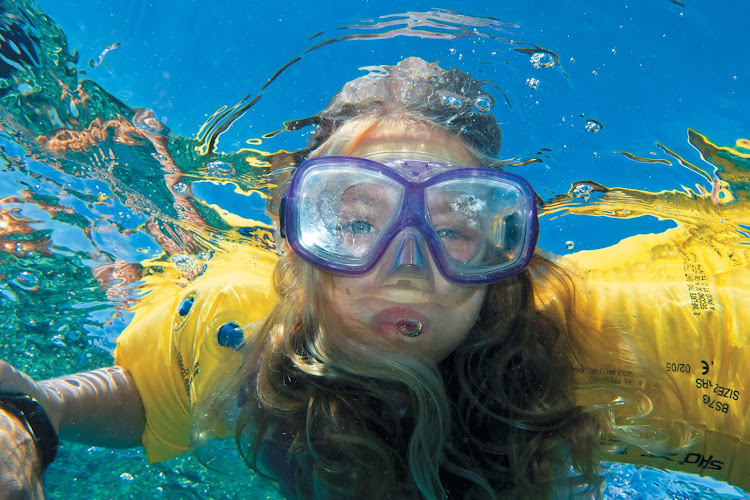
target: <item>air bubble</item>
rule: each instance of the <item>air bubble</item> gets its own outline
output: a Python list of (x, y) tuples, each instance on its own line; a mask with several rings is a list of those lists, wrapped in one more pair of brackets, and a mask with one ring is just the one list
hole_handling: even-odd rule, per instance
[(555, 60), (554, 56), (550, 53), (545, 51), (539, 51), (541, 52), (536, 52), (531, 55), (530, 62), (535, 69), (549, 68), (555, 66)]
[(207, 174), (212, 176), (219, 177), (230, 177), (234, 176), (236, 172), (234, 168), (231, 164), (221, 161), (211, 161), (206, 166), (206, 170)]
[(54, 336), (49, 339), (49, 340), (52, 344), (58, 347), (64, 348), (67, 347), (64, 341), (64, 336), (59, 334)]
[(484, 96), (480, 96), (475, 99), (474, 105), (476, 110), (482, 113), (488, 113), (492, 108), (492, 101), (488, 97)]
[(131, 483), (135, 480), (134, 479), (133, 475), (127, 472), (123, 472), (119, 477), (122, 481), (127, 483)]
[(594, 119), (587, 119), (586, 125), (585, 126), (585, 130), (588, 132), (597, 133), (603, 128), (603, 124), (599, 121)]
[(412, 319), (402, 319), (394, 322), (394, 326), (398, 332), (402, 335), (409, 337), (415, 337), (421, 334), (423, 328), (423, 324), (420, 321)]
[(14, 281), (16, 285), (25, 290), (32, 290), (37, 286), (39, 282), (39, 278), (35, 275), (27, 271), (23, 271), (18, 274), (15, 281)]
[(569, 240), (567, 241), (566, 241), (565, 245), (568, 250), (573, 250), (574, 246), (574, 242)]
[(172, 188), (174, 192), (175, 193), (181, 195), (185, 195), (189, 194), (189, 188), (186, 183), (181, 182), (177, 182), (179, 183), (174, 184)]
[(17, 88), (18, 92), (25, 96), (32, 94), (34, 90), (32, 86), (26, 83), (22, 83), (17, 86)]
[(18, 297), (16, 293), (9, 289), (4, 285), (0, 285), (0, 299), (5, 299), (14, 302), (18, 302)]
[(533, 78), (528, 78), (526, 81), (526, 85), (533, 89), (533, 90), (537, 90), (540, 83), (539, 79)]
[[(148, 134), (164, 135), (167, 131), (165, 125), (158, 120), (152, 110), (148, 109), (138, 109), (136, 112), (132, 120), (133, 125), (138, 129)], [(166, 118), (163, 119), (166, 123)]]

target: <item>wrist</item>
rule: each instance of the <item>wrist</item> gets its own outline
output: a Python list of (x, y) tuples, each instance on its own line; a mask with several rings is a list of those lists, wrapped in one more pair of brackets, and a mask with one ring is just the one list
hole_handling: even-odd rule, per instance
[(60, 379), (50, 379), (37, 382), (38, 396), (34, 394), (30, 394), (43, 408), (58, 435), (62, 434), (62, 429), (64, 417), (64, 398), (61, 390), (56, 383)]
[(15, 415), (24, 426), (34, 442), (43, 472), (56, 456), (59, 440), (55, 428), (41, 405), (33, 397), (19, 393), (0, 393), (0, 408)]

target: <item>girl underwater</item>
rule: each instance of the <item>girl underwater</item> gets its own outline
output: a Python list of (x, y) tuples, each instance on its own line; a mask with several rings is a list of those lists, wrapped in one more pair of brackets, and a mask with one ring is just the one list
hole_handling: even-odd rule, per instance
[[(736, 378), (747, 353), (747, 288), (748, 266), (731, 266), (702, 249), (684, 250), (681, 231), (627, 239), (611, 249), (558, 258), (537, 250), (537, 196), (523, 178), (505, 171), (499, 157), (501, 132), (494, 115), (478, 110), (477, 102), (492, 99), (479, 81), (456, 69), (446, 71), (415, 57), (349, 82), (315, 118), (317, 128), (307, 148), (292, 155), (293, 175), (282, 161), (267, 208), (279, 225), (280, 257), (238, 245), (212, 259), (206, 272), (185, 287), (164, 284), (144, 297), (134, 309), (136, 317), (118, 339), (114, 367), (38, 382), (0, 362), (0, 392), (19, 395), (0, 398), (4, 490), (41, 494), (38, 475), (54, 456), (56, 436), (111, 448), (143, 445), (151, 462), (194, 450), (209, 467), (220, 464), (216, 443), (232, 439), (249, 468), (275, 482), (288, 498), (527, 498), (596, 496), (600, 490), (599, 460), (617, 460), (709, 473), (748, 488), (748, 435), (734, 412), (717, 416), (692, 403), (691, 381), (664, 371), (664, 362), (713, 344), (709, 332), (724, 328), (742, 354), (723, 357)], [(686, 305), (684, 257), (689, 254), (705, 271), (715, 289), (715, 312), (696, 316)], [(36, 400), (47, 413), (49, 422), (32, 410)], [(741, 386), (741, 379), (727, 379), (726, 387)], [(715, 433), (723, 425), (734, 425), (733, 432)]]

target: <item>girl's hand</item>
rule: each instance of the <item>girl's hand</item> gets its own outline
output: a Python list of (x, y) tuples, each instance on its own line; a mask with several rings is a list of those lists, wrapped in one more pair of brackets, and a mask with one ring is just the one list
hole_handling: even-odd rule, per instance
[(41, 479), (41, 468), (35, 444), (32, 437), (25, 427), (13, 413), (0, 408), (0, 498), (13, 500), (40, 499), (44, 497)]
[[(33, 438), (26, 427), (12, 411), (0, 407), (0, 497), (4, 499), (36, 499), (44, 497), (41, 480), (41, 466)], [(24, 393), (36, 398), (45, 409), (53, 406), (37, 383), (26, 374), (16, 369), (4, 361), (0, 360), (0, 393)]]
[(60, 423), (61, 398), (59, 392), (50, 387), (46, 387), (33, 380), (30, 376), (0, 359), (0, 393), (23, 393), (35, 398), (44, 409), (56, 430), (59, 431)]

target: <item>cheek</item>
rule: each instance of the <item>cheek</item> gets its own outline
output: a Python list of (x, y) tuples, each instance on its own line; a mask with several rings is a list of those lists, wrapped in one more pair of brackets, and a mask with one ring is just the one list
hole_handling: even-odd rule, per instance
[(475, 292), (470, 298), (459, 307), (441, 310), (431, 331), (424, 332), (424, 337), (420, 336), (421, 344), (416, 342), (415, 347), (417, 351), (436, 362), (440, 362), (458, 347), (466, 338), (475, 324), (486, 294), (486, 286)]
[(446, 316), (445, 320), (446, 330), (451, 330), (452, 336), (459, 337), (462, 339), (466, 337), (475, 323), (483, 304), (486, 293), (486, 288), (481, 288), (474, 293), (469, 299), (458, 307), (445, 310)]
[(368, 278), (369, 275), (349, 277), (351, 276), (334, 275), (332, 281), (332, 294), (340, 300), (354, 299), (358, 297), (360, 289), (368, 287), (374, 287), (374, 281)]

